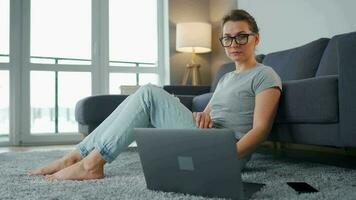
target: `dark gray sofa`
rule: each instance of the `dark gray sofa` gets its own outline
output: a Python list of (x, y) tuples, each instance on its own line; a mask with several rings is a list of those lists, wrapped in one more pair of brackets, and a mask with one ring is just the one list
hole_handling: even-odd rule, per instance
[[(257, 56), (258, 60), (264, 64), (272, 67), (280, 75), (283, 85), (283, 91), (276, 119), (268, 140), (304, 144), (308, 144), (339, 147), (356, 147), (356, 100), (356, 32), (334, 36), (330, 39), (322, 38), (296, 48)], [(127, 96), (121, 95), (102, 95), (88, 97), (79, 101), (76, 107), (76, 119), (79, 124), (79, 131), (84, 134), (88, 134), (98, 126)], [(216, 76), (212, 86), (164, 86), (165, 90), (178, 96), (184, 105), (193, 111), (202, 111), (207, 104), (215, 88), (218, 81), (222, 75), (235, 69), (234, 63), (229, 63), (222, 66)]]

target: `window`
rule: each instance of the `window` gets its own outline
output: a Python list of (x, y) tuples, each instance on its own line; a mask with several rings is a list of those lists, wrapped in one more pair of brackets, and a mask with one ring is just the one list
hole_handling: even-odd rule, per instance
[[(157, 0), (147, 0), (143, 1), (139, 0), (122, 1), (116, 0), (110, 0), (109, 9), (109, 64), (111, 67), (109, 79), (110, 79), (110, 93), (120, 93), (120, 85), (140, 85), (148, 83), (158, 84), (157, 59), (158, 61), (157, 44)], [(119, 70), (121, 66), (123, 72), (128, 71), (127, 73), (117, 73)], [(133, 68), (135, 73), (131, 73), (130, 68)]]
[(156, 84), (157, 86), (158, 82), (158, 74), (148, 73), (144, 74), (146, 73), (143, 73), (139, 75), (139, 85), (149, 84), (147, 83)]
[(110, 93), (113, 94), (121, 94), (121, 91), (120, 86), (124, 85), (128, 85), (132, 86), (136, 85), (136, 74), (134, 73), (110, 73)]
[[(132, 0), (128, 1), (116, 0), (109, 0), (109, 58), (110, 62), (118, 61), (138, 63), (148, 63), (157, 64), (157, 0)], [(136, 66), (134, 65), (126, 65), (122, 63), (125, 66)]]
[(9, 72), (4, 70), (0, 70), (0, 116), (0, 135), (8, 135), (9, 133)]
[(32, 71), (31, 74), (31, 117), (31, 133), (37, 134), (38, 133), (52, 133), (75, 132), (78, 130), (77, 123), (74, 118), (74, 108), (77, 101), (91, 94), (91, 76), (89, 72), (64, 72), (36, 71)]
[(121, 94), (121, 90), (120, 87), (123, 86), (127, 86), (144, 85), (149, 83), (153, 84), (158, 85), (159, 80), (158, 78), (158, 74), (154, 73), (110, 73), (110, 83), (109, 85), (111, 94)]
[(30, 77), (31, 82), (30, 86), (31, 104), (31, 132), (42, 133), (46, 133), (55, 132), (55, 115), (54, 111), (55, 107), (55, 72), (41, 71), (32, 71)]
[(91, 92), (91, 72), (59, 72), (58, 75), (58, 127), (59, 127), (58, 131), (62, 133), (67, 132), (78, 132), (78, 124), (75, 120), (74, 116), (75, 110), (75, 106), (77, 102), (85, 97), (90, 96)]
[(0, 63), (8, 63), (9, 61), (9, 16), (9, 0), (0, 0)]
[(91, 64), (91, 0), (31, 0), (31, 63), (64, 64), (82, 64), (86, 65)]
[(9, 32), (10, 27), (9, 14), (10, 7), (9, 6), (9, 0), (0, 0), (0, 136), (8, 135), (10, 131), (9, 130), (9, 98), (10, 92), (9, 88), (10, 84), (9, 79), (9, 71), (10, 67), (9, 62), (9, 36), (10, 30)]
[[(78, 132), (78, 126), (74, 116), (74, 111), (76, 102), (83, 98), (91, 95), (91, 74), (90, 70), (91, 60), (91, 0), (31, 0), (31, 31), (30, 54), (31, 69), (30, 74), (30, 88), (31, 134), (48, 133)], [(88, 72), (80, 72), (76, 71), (79, 66)]]
[[(75, 119), (75, 106), (79, 100), (92, 95), (114, 93), (120, 93), (120, 85), (140, 85), (148, 83), (158, 84), (163, 82), (160, 75), (165, 75), (164, 70), (161, 66), (163, 54), (167, 51), (162, 50), (164, 40), (157, 40), (159, 34), (164, 39), (163, 20), (159, 18), (164, 15), (163, 8), (167, 9), (167, 0), (132, 0), (128, 1), (116, 0), (22, 0), (16, 1), (0, 0), (0, 132), (1, 136), (10, 134), (9, 142), (18, 145), (23, 144), (76, 142), (82, 139), (78, 133), (78, 125)], [(6, 144), (6, 140), (0, 139), (0, 145)]]

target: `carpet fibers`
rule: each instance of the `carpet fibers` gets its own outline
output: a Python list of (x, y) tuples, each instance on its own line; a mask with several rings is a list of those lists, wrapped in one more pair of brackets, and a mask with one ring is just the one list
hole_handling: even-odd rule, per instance
[[(133, 149), (120, 155), (113, 163), (106, 165), (105, 172), (106, 178), (101, 180), (75, 181), (57, 181), (51, 182), (45, 181), (42, 176), (30, 177), (25, 174), (28, 170), (45, 164), (64, 155), (67, 151), (60, 151), (8, 153), (4, 153), (0, 154), (0, 199), (86, 199), (145, 199), (156, 200), (169, 199), (190, 200), (207, 199), (202, 197), (172, 193), (157, 192), (146, 189), (145, 181), (137, 152)], [(262, 183), (266, 184), (261, 190), (253, 195), (250, 199), (356, 199), (356, 170), (314, 163), (295, 161), (291, 159), (274, 158), (273, 156), (262, 154), (255, 154), (247, 165), (247, 169), (242, 174), (243, 181)], [(286, 183), (292, 181), (304, 181), (315, 187), (320, 192), (299, 194), (289, 187)]]

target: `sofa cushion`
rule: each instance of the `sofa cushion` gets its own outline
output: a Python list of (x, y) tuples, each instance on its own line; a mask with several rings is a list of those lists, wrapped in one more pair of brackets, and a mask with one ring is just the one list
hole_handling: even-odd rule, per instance
[(279, 75), (283, 81), (291, 80), (295, 80), (314, 77), (320, 62), (321, 57), (323, 54), (324, 50), (328, 43), (329, 39), (325, 38), (322, 38), (296, 48), (272, 53), (266, 55), (262, 63), (273, 68)]
[(192, 111), (195, 112), (202, 112), (205, 108), (209, 102), (213, 94), (212, 92), (210, 93), (208, 93), (197, 96), (193, 98), (192, 107)]
[(192, 101), (195, 96), (196, 95), (176, 95), (177, 98), (179, 98), (180, 102), (186, 107), (190, 110), (192, 110)]
[(210, 86), (205, 86), (201, 85), (197, 86), (187, 85), (164, 85), (163, 88), (166, 91), (171, 94), (178, 95), (198, 95), (210, 92)]
[(256, 55), (255, 58), (257, 62), (262, 63), (264, 58), (265, 58), (265, 55), (263, 54), (258, 54), (260, 55)]
[(288, 81), (283, 84), (283, 90), (277, 115), (276, 120), (277, 123), (334, 123), (338, 122), (338, 75), (331, 75), (316, 78), (312, 78), (301, 80)]
[(338, 40), (342, 37), (356, 38), (356, 32), (350, 32), (352, 33), (343, 34), (332, 37), (327, 46), (324, 52), (319, 65), (318, 69), (315, 76), (333, 75), (337, 75), (339, 72), (338, 73), (339, 63), (339, 53)]

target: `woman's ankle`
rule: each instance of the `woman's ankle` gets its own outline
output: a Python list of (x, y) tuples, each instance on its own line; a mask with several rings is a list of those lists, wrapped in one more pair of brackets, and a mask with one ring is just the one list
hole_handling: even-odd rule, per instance
[(100, 153), (94, 150), (88, 155), (88, 156), (83, 159), (83, 165), (84, 169), (89, 171), (94, 170), (94, 171), (98, 170), (102, 171), (104, 166), (106, 162), (102, 157)]
[(81, 159), (82, 161), (82, 157), (79, 151), (80, 150), (75, 150), (66, 155), (62, 158), (67, 166), (68, 166), (80, 161)]

